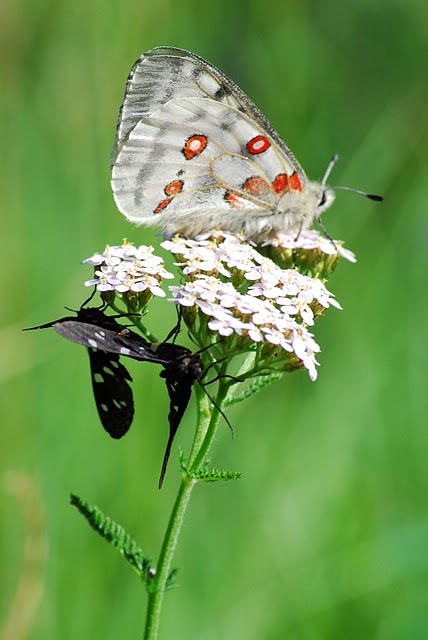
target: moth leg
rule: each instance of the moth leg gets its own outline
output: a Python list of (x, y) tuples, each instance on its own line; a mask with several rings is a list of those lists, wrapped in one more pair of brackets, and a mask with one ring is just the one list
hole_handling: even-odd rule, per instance
[(168, 334), (164, 341), (162, 342), (167, 342), (171, 340), (171, 337), (174, 344), (177, 337), (181, 330), (182, 316), (182, 312), (181, 305), (177, 305), (176, 307), (177, 315), (177, 322), (176, 324)]

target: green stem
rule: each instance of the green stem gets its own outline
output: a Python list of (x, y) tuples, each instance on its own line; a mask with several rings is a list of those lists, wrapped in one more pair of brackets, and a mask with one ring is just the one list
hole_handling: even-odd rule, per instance
[(156, 640), (158, 635), (162, 605), (167, 581), (170, 574), (173, 555), (175, 550), (178, 538), (192, 490), (197, 481), (184, 476), (182, 480), (180, 487), (170, 518), (164, 539), (159, 558), (155, 577), (149, 593), (148, 605), (144, 640)]
[(130, 320), (140, 331), (145, 339), (152, 343), (158, 342), (155, 336), (146, 328), (142, 322), (142, 318), (141, 314), (137, 313), (131, 313), (125, 312), (121, 309), (113, 302), (108, 305), (120, 315), (129, 315)]
[[(216, 433), (217, 428), (221, 414), (219, 410), (214, 406), (205, 436), (199, 449), (191, 466), (191, 470), (198, 471), (202, 466), (208, 454)], [(227, 395), (229, 384), (224, 382), (223, 380), (220, 380), (218, 390), (215, 401), (220, 409), (224, 400)]]
[(202, 444), (209, 426), (211, 415), (210, 407), (208, 402), (208, 398), (205, 393), (203, 388), (199, 385), (194, 385), (194, 390), (197, 398), (198, 414), (198, 425), (196, 429), (194, 438), (189, 457), (187, 462), (187, 466), (191, 466)]
[[(165, 589), (171, 570), (172, 561), (181, 528), (185, 515), (192, 491), (198, 480), (184, 476), (171, 514), (161, 549), (154, 579), (149, 591), (148, 605), (144, 640), (156, 640), (158, 636), (160, 620)], [(194, 460), (191, 466), (192, 470), (198, 470), (203, 464), (213, 441), (221, 413), (216, 407), (210, 412), (205, 394), (201, 388), (197, 393), (198, 403), (198, 424), (192, 449), (192, 456)], [(227, 393), (228, 385), (220, 382), (215, 402), (220, 407)]]

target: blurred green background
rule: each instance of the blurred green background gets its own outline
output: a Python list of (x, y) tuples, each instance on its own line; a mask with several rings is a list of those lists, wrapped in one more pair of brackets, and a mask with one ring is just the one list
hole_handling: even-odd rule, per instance
[[(68, 504), (70, 490), (95, 503), (128, 528), (148, 554), (155, 558), (179, 481), (175, 447), (163, 491), (156, 486), (167, 430), (167, 394), (155, 366), (132, 364), (137, 415), (130, 433), (120, 442), (111, 440), (98, 424), (85, 353), (49, 331), (22, 335), (21, 328), (61, 317), (64, 305), (77, 308), (87, 292), (82, 283), (91, 273), (79, 260), (125, 237), (138, 243), (160, 244), (155, 230), (133, 229), (115, 209), (109, 184), (109, 156), (128, 69), (142, 52), (160, 44), (178, 45), (208, 58), (243, 88), (278, 129), (312, 179), (321, 177), (334, 151), (342, 157), (331, 181), (385, 195), (383, 206), (343, 192), (323, 220), (334, 238), (343, 238), (359, 259), (357, 265), (342, 264), (329, 282), (345, 310), (330, 310), (315, 330), (322, 348), (319, 380), (313, 384), (304, 372), (291, 375), (228, 413), (237, 433), (234, 443), (223, 423), (213, 454), (214, 465), (243, 471), (240, 482), (200, 486), (196, 489), (177, 552), (178, 587), (167, 594), (160, 638), (303, 640), (337, 639), (424, 640), (428, 638), (428, 438), (427, 257), (428, 249), (427, 182), (427, 100), (426, 69), (428, 10), (425, 0), (292, 2), (275, 0), (159, 1), (115, 0), (4, 0), (0, 27), (3, 253), (1, 354), (1, 594), (2, 640), (141, 638), (146, 595), (124, 561), (93, 533)], [(171, 326), (175, 313), (161, 304), (152, 311), (151, 326), (162, 337)], [(194, 417), (191, 406), (176, 442), (188, 446)]]

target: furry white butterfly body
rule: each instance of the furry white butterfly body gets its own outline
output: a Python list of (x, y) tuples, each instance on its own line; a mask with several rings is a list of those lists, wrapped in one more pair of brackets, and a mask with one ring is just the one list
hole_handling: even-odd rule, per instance
[(201, 58), (181, 49), (159, 47), (141, 56), (132, 69), (127, 82), (124, 100), (120, 111), (112, 160), (112, 186), (115, 200), (120, 211), (133, 223), (159, 227), (169, 234), (179, 233), (189, 237), (217, 228), (243, 233), (247, 237), (257, 240), (290, 229), (307, 229), (334, 201), (334, 191), (321, 184), (308, 181), (302, 168), (274, 129), (257, 108), (239, 88), (221, 72)]

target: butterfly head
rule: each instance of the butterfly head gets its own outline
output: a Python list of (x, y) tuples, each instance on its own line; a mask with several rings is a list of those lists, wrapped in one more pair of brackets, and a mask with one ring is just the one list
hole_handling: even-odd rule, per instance
[(335, 199), (335, 191), (331, 188), (322, 183), (312, 183), (314, 182), (308, 184), (308, 191), (310, 191), (312, 196), (314, 199), (314, 205), (313, 214), (315, 219), (318, 220), (323, 213), (325, 211), (332, 205)]

